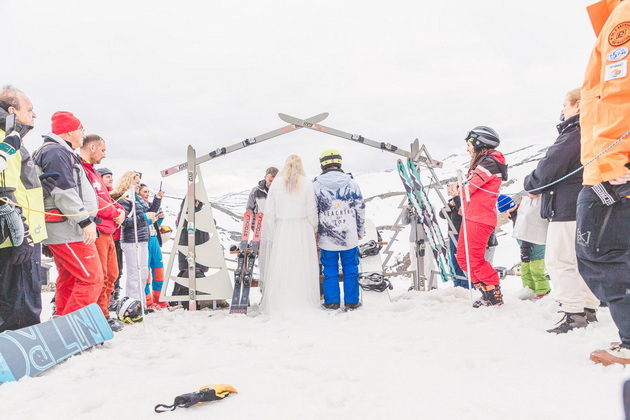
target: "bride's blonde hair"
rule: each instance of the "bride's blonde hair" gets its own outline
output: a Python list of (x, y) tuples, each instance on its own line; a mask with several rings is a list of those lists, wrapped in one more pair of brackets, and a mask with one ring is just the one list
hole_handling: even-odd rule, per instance
[(281, 170), (280, 175), (284, 180), (287, 191), (294, 191), (299, 189), (299, 183), (300, 175), (306, 176), (301, 158), (299, 156), (292, 154), (287, 157), (284, 168)]

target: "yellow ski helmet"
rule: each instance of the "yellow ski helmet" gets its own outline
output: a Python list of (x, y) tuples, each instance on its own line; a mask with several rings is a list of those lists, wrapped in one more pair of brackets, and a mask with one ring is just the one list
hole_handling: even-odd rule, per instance
[(326, 169), (331, 166), (337, 166), (341, 167), (342, 163), (342, 159), (341, 155), (339, 151), (335, 149), (326, 149), (320, 156), (320, 164), (322, 169)]

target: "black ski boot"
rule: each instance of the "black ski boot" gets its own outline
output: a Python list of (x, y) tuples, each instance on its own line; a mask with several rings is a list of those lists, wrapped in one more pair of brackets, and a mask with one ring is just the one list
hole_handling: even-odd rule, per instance
[(110, 302), (108, 306), (108, 310), (112, 312), (116, 312), (118, 308), (120, 299), (120, 292), (121, 288), (120, 287), (116, 287), (113, 291), (110, 296)]
[(560, 320), (555, 328), (547, 330), (547, 332), (552, 333), (561, 334), (566, 333), (576, 328), (585, 328), (588, 324), (585, 312), (579, 313), (571, 313), (565, 312), (563, 318)]
[(488, 306), (499, 306), (504, 304), (501, 290), (500, 285), (495, 285), (493, 286), (486, 286), (486, 296), (488, 300)]
[(106, 319), (109, 325), (113, 332), (117, 332), (121, 331), (124, 327), (124, 323), (116, 318), (110, 318), (112, 317)]
[(596, 309), (584, 308), (585, 312), (585, 316), (588, 323), (597, 322), (598, 322), (598, 320), (596, 314)]
[(473, 283), (473, 284), (478, 291), (482, 294), (481, 298), (477, 300), (473, 303), (473, 308), (478, 308), (484, 306), (489, 306), (489, 302), (487, 294), (482, 284), (480, 283)]

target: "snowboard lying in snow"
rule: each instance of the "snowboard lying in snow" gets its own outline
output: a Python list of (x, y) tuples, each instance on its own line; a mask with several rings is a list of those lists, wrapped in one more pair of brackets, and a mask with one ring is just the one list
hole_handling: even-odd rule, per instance
[(55, 318), (47, 322), (13, 331), (8, 331), (0, 334), (0, 384), (17, 380), (25, 376), (35, 376), (75, 354), (83, 351), (112, 338), (113, 333), (98, 305), (94, 303), (69, 314)]
[(359, 247), (360, 264), (359, 269), (359, 281), (362, 291), (362, 300), (369, 304), (376, 301), (380, 301), (389, 303), (389, 291), (391, 288), (391, 283), (383, 276), (382, 262), (380, 252), (383, 245), (379, 234), (374, 224), (370, 219), (365, 219), (365, 237), (360, 240)]

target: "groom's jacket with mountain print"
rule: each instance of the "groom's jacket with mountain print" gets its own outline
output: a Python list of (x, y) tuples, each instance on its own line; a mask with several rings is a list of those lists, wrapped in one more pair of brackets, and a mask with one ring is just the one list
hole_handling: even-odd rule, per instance
[(332, 251), (339, 251), (351, 249), (358, 246), (359, 237), (364, 237), (365, 207), (362, 194), (358, 185), (351, 175), (345, 173), (340, 169), (331, 169), (325, 171), (314, 180), (314, 188), (319, 216), (318, 231), (318, 244), (321, 249)]

